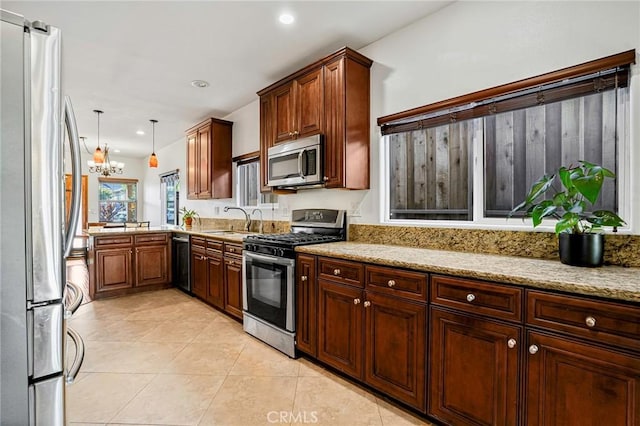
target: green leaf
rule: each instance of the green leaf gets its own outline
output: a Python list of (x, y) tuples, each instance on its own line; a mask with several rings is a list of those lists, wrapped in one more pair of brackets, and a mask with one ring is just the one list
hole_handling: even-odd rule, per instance
[(526, 197), (525, 201), (528, 203), (533, 203), (538, 197), (546, 192), (551, 186), (556, 175), (549, 176), (545, 175), (532, 185), (532, 186), (529, 192)]
[(560, 168), (558, 172), (559, 178), (561, 182), (565, 188), (570, 189), (574, 187), (573, 183), (572, 183), (570, 175), (571, 175), (570, 171), (565, 167), (564, 166)]
[(578, 191), (591, 203), (594, 204), (597, 200), (601, 190), (604, 178), (601, 172), (597, 174), (592, 176), (584, 176), (573, 179), (573, 182)]
[(545, 200), (535, 206), (531, 213), (531, 215), (533, 222), (533, 226), (536, 227), (542, 223), (542, 219), (551, 215), (556, 211), (557, 207), (553, 203), (553, 201), (549, 200)]
[(555, 194), (553, 198), (553, 201), (554, 205), (559, 206), (563, 206), (567, 201), (567, 196), (564, 192), (560, 192), (556, 194)]
[(521, 210), (526, 207), (527, 207), (527, 202), (526, 200), (524, 201), (515, 207), (509, 212), (508, 217), (509, 218), (513, 216), (513, 214), (520, 210)]
[(587, 221), (597, 226), (604, 226), (615, 227), (622, 226), (627, 223), (616, 214), (613, 212), (605, 210), (599, 210), (593, 212), (591, 216), (587, 217)]
[(569, 232), (572, 230), (576, 231), (575, 229), (579, 221), (579, 216), (573, 213), (567, 212), (563, 216), (556, 224), (555, 229), (556, 234), (564, 232)]
[(583, 213), (585, 209), (586, 205), (585, 201), (579, 200), (572, 205), (568, 206), (570, 208), (564, 209), (569, 212), (579, 214)]

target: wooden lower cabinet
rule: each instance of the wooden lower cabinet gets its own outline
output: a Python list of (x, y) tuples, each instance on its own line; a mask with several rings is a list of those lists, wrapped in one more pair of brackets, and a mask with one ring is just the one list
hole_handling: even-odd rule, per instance
[(302, 255), (298, 255), (296, 262), (296, 288), (296, 348), (301, 351), (313, 356), (317, 356), (317, 299), (316, 264), (316, 259), (314, 256)]
[(206, 259), (207, 263), (208, 275), (206, 299), (209, 303), (219, 308), (224, 309), (224, 266), (222, 254), (217, 254), (207, 253)]
[(621, 426), (640, 426), (640, 356), (610, 349), (601, 348), (590, 343), (571, 340), (558, 335), (529, 331), (527, 335), (527, 346), (526, 361), (527, 383), (525, 395), (526, 407), (525, 424), (552, 426), (556, 425), (571, 426), (594, 425)]
[(518, 395), (520, 383), (519, 377), (520, 373), (519, 365), (522, 328), (518, 326), (475, 317), (462, 313), (451, 312), (437, 307), (431, 307), (430, 324), (430, 373), (428, 414), (448, 424), (463, 425), (518, 425)]
[(156, 245), (144, 246), (136, 248), (136, 286), (141, 286), (159, 284), (163, 284), (169, 282), (170, 258), (168, 245), (164, 244), (162, 245)]
[(191, 257), (191, 271), (192, 291), (194, 295), (202, 299), (206, 299), (208, 284), (208, 264), (204, 252), (197, 251), (192, 248)]
[(242, 258), (240, 257), (224, 255), (224, 261), (225, 301), (224, 308), (227, 313), (238, 319), (242, 319), (243, 311), (243, 298), (242, 294), (243, 278)]
[(132, 261), (132, 250), (129, 246), (123, 248), (101, 249), (96, 251), (95, 256), (95, 268), (96, 294), (117, 290), (132, 288), (134, 283), (133, 276), (131, 269)]
[(427, 309), (426, 303), (418, 303), (383, 294), (367, 291), (364, 304), (365, 318), (365, 370), (364, 379), (366, 383), (422, 412), (426, 412), (426, 331)]
[(363, 355), (363, 321), (364, 313), (362, 309), (362, 289), (336, 283), (322, 279), (318, 279), (318, 359), (335, 368), (355, 378), (362, 379)]

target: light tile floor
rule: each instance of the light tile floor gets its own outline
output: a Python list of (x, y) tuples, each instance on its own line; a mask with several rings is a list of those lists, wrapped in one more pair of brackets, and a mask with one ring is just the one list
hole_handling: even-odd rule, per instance
[(86, 351), (85, 361), (76, 381), (67, 388), (67, 418), (70, 425), (236, 425), (240, 426), (286, 424), (357, 425), (430, 425), (421, 419), (399, 409), (357, 386), (304, 359), (293, 360), (243, 332), (240, 324), (194, 298), (174, 289), (170, 289), (93, 302), (83, 305), (68, 323), (84, 337)]

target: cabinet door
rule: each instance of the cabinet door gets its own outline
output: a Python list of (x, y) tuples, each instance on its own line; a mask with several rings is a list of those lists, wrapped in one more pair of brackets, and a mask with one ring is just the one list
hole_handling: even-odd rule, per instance
[(97, 293), (120, 289), (124, 289), (133, 287), (133, 276), (131, 271), (132, 259), (132, 250), (129, 246), (125, 248), (103, 249), (97, 250), (95, 255), (96, 273), (96, 291)]
[[(447, 424), (466, 425), (515, 425), (518, 421), (519, 355), (521, 344), (521, 327), (477, 318), (465, 314), (453, 313), (432, 306), (431, 316), (429, 404), (428, 413)], [(542, 424), (534, 422), (530, 425)]]
[(272, 115), (273, 111), (272, 104), (272, 95), (265, 95), (260, 98), (260, 176), (261, 192), (270, 192), (272, 191), (271, 187), (267, 186), (268, 176), (268, 149), (273, 146), (273, 136)]
[(345, 160), (344, 156), (345, 132), (345, 96), (344, 73), (344, 59), (339, 59), (325, 66), (324, 70), (325, 136), (325, 144), (324, 167), (326, 182), (326, 187), (340, 187), (344, 186), (344, 168)]
[(525, 423), (531, 425), (547, 425), (580, 426), (585, 425), (636, 426), (640, 425), (640, 357), (597, 347), (590, 344), (530, 331), (528, 335), (528, 350), (526, 354), (527, 371), (526, 408)]
[(156, 284), (165, 284), (169, 282), (169, 252), (167, 245), (152, 245), (150, 246), (142, 246), (136, 248), (136, 276), (135, 285), (140, 286)]
[(207, 125), (198, 129), (198, 136), (197, 140), (198, 152), (198, 156), (197, 160), (198, 164), (197, 180), (198, 184), (198, 191), (197, 198), (202, 199), (210, 199), (212, 196), (210, 165), (211, 157), (211, 126)]
[(214, 255), (208, 254), (207, 257), (208, 279), (207, 293), (206, 300), (211, 304), (224, 310), (224, 267), (222, 255)]
[(303, 76), (296, 81), (296, 123), (294, 131), (297, 131), (296, 137), (302, 137), (314, 135), (322, 132), (322, 122), (324, 113), (323, 94), (322, 68)]
[(363, 293), (361, 289), (334, 283), (330, 281), (318, 279), (319, 291), (318, 348), (318, 359), (356, 378), (362, 379), (363, 333), (363, 305), (362, 301)]
[(243, 272), (242, 265), (242, 260), (243, 259), (231, 256), (225, 256), (224, 261), (225, 301), (224, 308), (227, 313), (239, 319), (242, 319), (242, 276)]
[(395, 398), (423, 412), (426, 408), (426, 326), (427, 310), (426, 303), (412, 302), (381, 294), (366, 292), (365, 311), (365, 379), (366, 383)]
[(199, 164), (197, 150), (197, 131), (187, 135), (187, 199), (196, 199), (199, 191), (198, 188), (198, 172)]
[(317, 356), (317, 293), (316, 270), (316, 259), (314, 256), (302, 255), (298, 255), (296, 266), (296, 347), (297, 349), (313, 356)]
[(191, 269), (192, 291), (194, 294), (202, 299), (206, 299), (208, 282), (208, 266), (207, 261), (203, 253), (192, 251), (191, 256)]
[(293, 139), (293, 133), (295, 129), (295, 99), (293, 82), (275, 90), (273, 94), (273, 101), (274, 143), (277, 143)]

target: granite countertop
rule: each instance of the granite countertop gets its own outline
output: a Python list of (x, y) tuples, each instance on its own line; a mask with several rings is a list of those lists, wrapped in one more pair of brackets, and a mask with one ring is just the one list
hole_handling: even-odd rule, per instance
[(428, 272), (439, 273), (520, 285), (536, 288), (555, 290), (640, 303), (640, 268), (627, 268), (615, 266), (605, 266), (598, 268), (586, 268), (563, 265), (560, 261), (535, 259), (520, 257), (435, 250), (397, 246), (348, 242), (338, 242), (297, 247), (296, 251), (305, 253), (417, 270)]
[(197, 236), (210, 238), (235, 243), (242, 243), (244, 237), (250, 234), (255, 234), (245, 232), (216, 229), (203, 229), (197, 228), (187, 229), (183, 227), (173, 226), (159, 226), (155, 227), (127, 228), (103, 228), (84, 231), (84, 234), (93, 237), (107, 235), (122, 235), (152, 233), (184, 233)]

